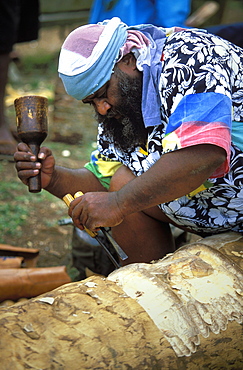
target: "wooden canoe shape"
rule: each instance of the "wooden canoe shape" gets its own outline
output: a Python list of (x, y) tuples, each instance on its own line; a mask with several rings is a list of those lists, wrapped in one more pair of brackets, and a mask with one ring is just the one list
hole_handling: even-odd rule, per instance
[(0, 309), (0, 354), (2, 370), (35, 369), (93, 370), (104, 369), (142, 370), (147, 369), (189, 370), (208, 369), (243, 369), (243, 327), (242, 323), (243, 309), (243, 237), (236, 233), (226, 233), (218, 236), (209, 237), (182, 247), (175, 252), (154, 263), (148, 264), (132, 264), (114, 271), (106, 278), (94, 276), (79, 282), (66, 284), (50, 292), (10, 307)]

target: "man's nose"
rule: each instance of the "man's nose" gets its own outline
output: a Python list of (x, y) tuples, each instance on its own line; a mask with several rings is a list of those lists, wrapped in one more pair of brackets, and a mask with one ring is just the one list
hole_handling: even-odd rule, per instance
[(94, 105), (95, 103), (95, 107), (98, 113), (102, 115), (106, 115), (108, 111), (111, 107), (111, 106), (107, 101), (106, 99), (100, 99), (97, 98), (93, 99), (93, 101)]

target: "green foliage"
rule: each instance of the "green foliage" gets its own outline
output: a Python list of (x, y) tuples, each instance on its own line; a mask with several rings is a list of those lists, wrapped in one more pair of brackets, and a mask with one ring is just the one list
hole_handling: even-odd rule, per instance
[(21, 236), (21, 227), (26, 221), (28, 213), (28, 202), (23, 195), (17, 195), (19, 191), (19, 186), (22, 185), (14, 182), (2, 181), (0, 183), (0, 242), (3, 243), (3, 239), (4, 235), (15, 235)]
[(49, 54), (45, 52), (41, 52), (39, 53), (30, 55), (22, 56), (21, 61), (21, 65), (20, 70), (26, 74), (26, 75), (31, 74), (31, 78), (32, 77), (34, 72), (37, 76), (41, 72), (45, 72), (45, 75), (41, 75), (42, 78), (47, 77), (54, 74), (55, 76), (57, 73), (57, 63), (58, 55), (54, 54), (53, 53)]
[(21, 227), (26, 221), (27, 213), (27, 209), (25, 206), (3, 203), (5, 204), (1, 204), (0, 209), (0, 242), (4, 244), (4, 240), (3, 236), (6, 235), (10, 235), (8, 236), (14, 235), (21, 236), (22, 234), (20, 225)]
[[(17, 179), (9, 178), (11, 179), (4, 179), (0, 181), (0, 244), (5, 242), (5, 237), (14, 236), (22, 237), (22, 226), (26, 225), (40, 204), (45, 204), (47, 205), (55, 202), (60, 204), (60, 200), (54, 197), (47, 192), (43, 191), (32, 196), (28, 191), (27, 187), (26, 187)], [(3, 178), (2, 174), (4, 169), (4, 165), (0, 162), (0, 178)]]

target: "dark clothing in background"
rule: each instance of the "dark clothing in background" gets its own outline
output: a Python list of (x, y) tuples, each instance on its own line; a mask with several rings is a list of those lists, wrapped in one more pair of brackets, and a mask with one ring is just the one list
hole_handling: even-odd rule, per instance
[(17, 43), (26, 42), (38, 39), (39, 23), (39, 0), (0, 0), (0, 53), (7, 53), (11, 52), (14, 44)]
[(210, 33), (215, 34), (229, 41), (242, 48), (243, 48), (243, 23), (235, 23), (233, 24), (229, 24), (212, 26), (207, 28), (207, 29)]

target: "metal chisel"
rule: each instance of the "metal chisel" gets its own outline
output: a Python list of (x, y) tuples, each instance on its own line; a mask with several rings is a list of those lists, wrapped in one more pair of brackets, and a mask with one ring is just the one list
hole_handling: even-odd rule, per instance
[[(90, 230), (85, 227), (84, 226), (85, 231), (93, 238), (95, 238), (105, 251), (112, 262), (116, 268), (120, 268), (120, 267), (119, 263), (118, 263), (110, 252), (109, 250), (100, 238), (97, 233)], [(102, 229), (103, 234), (107, 236), (109, 239), (114, 248), (117, 252), (121, 259), (124, 259), (125, 255), (127, 259), (127, 255), (125, 253), (109, 234), (109, 236), (108, 237), (108, 232), (103, 228)], [(75, 193), (74, 197), (70, 194), (66, 194), (63, 198), (63, 200), (69, 208), (70, 204), (74, 199), (83, 195), (82, 191)], [(123, 253), (121, 257), (120, 255), (121, 250)], [(116, 247), (118, 246), (119, 248)]]
[[(109, 233), (104, 227), (100, 227), (100, 229), (103, 233), (108, 239), (116, 251), (119, 257), (123, 260), (127, 259), (129, 257), (126, 254), (119, 245), (113, 238)], [(75, 199), (83, 195), (84, 194), (80, 191), (79, 191), (75, 193), (74, 196)]]

